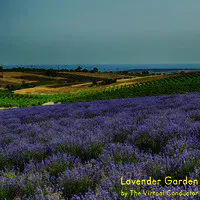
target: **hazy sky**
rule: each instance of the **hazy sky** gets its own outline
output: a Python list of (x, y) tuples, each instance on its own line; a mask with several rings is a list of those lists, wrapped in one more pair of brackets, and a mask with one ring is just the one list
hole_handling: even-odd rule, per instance
[(178, 63), (200, 63), (200, 0), (100, 0), (0, 0), (0, 64), (6, 65), (7, 64), (135, 64)]

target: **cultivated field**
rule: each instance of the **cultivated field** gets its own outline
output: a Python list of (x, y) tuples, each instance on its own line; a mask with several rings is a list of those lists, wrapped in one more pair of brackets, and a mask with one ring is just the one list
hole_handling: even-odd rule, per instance
[[(115, 73), (98, 73), (76, 72), (59, 72), (56, 77), (51, 77), (45, 76), (45, 73), (38, 72), (4, 72), (4, 77), (0, 81), (0, 88), (4, 86), (13, 86), (14, 93), (19, 94), (73, 94), (80, 91), (84, 91), (99, 90), (102, 88), (106, 88), (119, 85), (130, 84), (136, 83), (139, 81), (146, 81), (150, 80), (161, 79), (168, 76), (159, 75), (149, 76), (137, 76), (123, 75)], [(98, 83), (107, 78), (117, 79), (116, 83), (111, 84), (107, 85), (99, 85), (90, 87), (94, 78)], [(26, 86), (29, 82), (30, 86)], [(23, 84), (25, 87), (21, 87)]]
[[(65, 74), (59, 77), (47, 77), (41, 74), (34, 75), (21, 73), (17, 75), (7, 73), (2, 80), (2, 84), (8, 83), (13, 85), (0, 91), (0, 108), (16, 107), (12, 109), (0, 110), (0, 199), (19, 199), (26, 200), (30, 199), (43, 200), (49, 199), (98, 200), (151, 199), (200, 199), (199, 188), (200, 164), (200, 73), (137, 77), (118, 77), (117, 82), (106, 85), (97, 84), (93, 87), (89, 81), (94, 80), (95, 73), (90, 77), (77, 74)], [(50, 88), (45, 94), (40, 94), (39, 87)], [(60, 92), (64, 88), (72, 88), (72, 92)], [(28, 94), (19, 94), (25, 90), (29, 91)], [(59, 92), (53, 95), (54, 90), (59, 90)], [(101, 82), (100, 78), (106, 79), (101, 77), (95, 77)], [(146, 184), (148, 179), (152, 184)], [(56, 103), (61, 105), (47, 105)], [(31, 94), (37, 91), (37, 95)]]
[[(200, 82), (200, 73), (191, 73), (187, 74), (165, 75), (152, 76), (140, 77), (136, 77), (130, 78), (130, 76), (125, 79), (117, 79), (115, 83), (100, 85), (97, 80), (97, 85), (93, 85), (89, 82), (76, 84), (78, 80), (80, 82), (82, 75), (77, 80), (77, 73), (74, 81), (74, 74), (71, 78), (72, 81), (66, 84), (65, 83), (65, 78), (58, 78), (60, 77), (52, 78), (48, 81), (44, 81), (44, 74), (40, 79), (43, 81), (39, 81), (30, 83), (26, 83), (19, 85), (10, 86), (9, 89), (0, 91), (1, 94), (0, 99), (0, 107), (23, 107), (28, 106), (41, 105), (49, 102), (56, 103), (67, 103), (97, 100), (132, 97), (157, 95), (170, 94), (192, 92), (199, 92), (200, 90), (199, 86)], [(87, 81), (92, 78), (90, 77), (83, 81)], [(19, 78), (26, 77), (21, 75), (20, 75)], [(34, 80), (40, 78), (36, 76)]]

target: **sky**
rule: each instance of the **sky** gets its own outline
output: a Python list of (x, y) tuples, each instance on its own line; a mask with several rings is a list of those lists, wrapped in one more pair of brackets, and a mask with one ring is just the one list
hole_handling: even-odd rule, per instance
[(200, 64), (200, 0), (92, 0), (0, 0), (0, 64), (4, 65), (15, 64), (116, 64), (177, 64), (196, 63)]

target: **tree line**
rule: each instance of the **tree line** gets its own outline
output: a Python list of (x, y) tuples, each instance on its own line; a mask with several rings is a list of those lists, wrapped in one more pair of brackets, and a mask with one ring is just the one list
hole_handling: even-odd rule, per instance
[(3, 74), (4, 70), (6, 72), (31, 72), (29, 71), (34, 72), (44, 72), (46, 76), (57, 76), (57, 72), (63, 72), (61, 71), (69, 72), (67, 71), (74, 72), (86, 72), (95, 73), (99, 72), (98, 68), (96, 67), (95, 66), (92, 70), (82, 69), (82, 67), (78, 66), (77, 68), (73, 70), (74, 69), (49, 69), (33, 68), (16, 67), (15, 67), (8, 69), (4, 69), (3, 66), (0, 66), (0, 78), (3, 78)]

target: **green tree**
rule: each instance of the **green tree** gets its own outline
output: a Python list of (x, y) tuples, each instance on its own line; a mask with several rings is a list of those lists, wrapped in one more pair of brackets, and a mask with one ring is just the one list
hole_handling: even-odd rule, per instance
[(3, 78), (3, 66), (0, 66), (0, 78)]
[(98, 68), (96, 67), (94, 68), (92, 68), (94, 69), (89, 72), (95, 73), (98, 72)]
[(82, 67), (78, 66), (75, 70), (77, 72), (81, 72), (82, 71)]
[(93, 69), (94, 72), (98, 72), (98, 68), (96, 67), (94, 68)]

